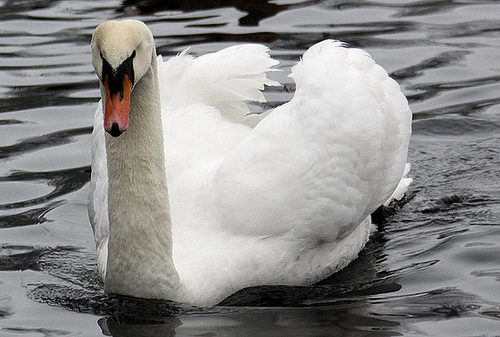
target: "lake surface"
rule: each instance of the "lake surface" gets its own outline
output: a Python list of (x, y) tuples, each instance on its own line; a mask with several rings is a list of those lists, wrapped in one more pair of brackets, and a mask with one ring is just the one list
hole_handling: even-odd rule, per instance
[[(500, 336), (500, 2), (494, 1), (245, 1), (241, 0), (198, 1), (1, 1), (0, 13), (0, 336), (423, 336)], [(190, 46), (192, 54), (199, 55), (239, 43), (256, 42), (269, 46), (282, 71), (271, 75), (285, 86), (266, 90), (267, 104), (252, 104), (252, 109), (259, 112), (285, 102), (293, 95), (294, 85), (286, 76), (305, 49), (324, 38), (340, 39), (351, 46), (365, 48), (400, 84), (414, 112), (413, 133), (409, 156), (414, 182), (406, 199), (395, 207), (357, 259), (345, 269), (313, 287), (261, 287), (242, 291), (215, 308), (188, 307), (160, 301), (152, 302), (105, 295), (96, 273), (94, 242), (86, 211), (90, 165), (90, 133), (98, 92), (97, 81), (91, 66), (89, 40), (95, 26), (105, 20), (124, 17), (138, 18), (147, 22), (155, 35), (158, 52), (169, 57)]]

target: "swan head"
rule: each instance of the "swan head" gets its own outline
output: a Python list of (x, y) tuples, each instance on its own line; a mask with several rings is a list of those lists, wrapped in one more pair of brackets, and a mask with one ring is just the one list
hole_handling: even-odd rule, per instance
[(155, 55), (153, 35), (149, 29), (143, 22), (135, 20), (125, 20), (121, 21), (110, 21), (100, 24), (93, 34), (91, 44), (93, 66), (102, 85), (104, 106), (104, 128), (110, 135), (117, 137), (127, 129), (129, 122), (130, 99), (132, 91), (135, 85), (146, 73), (151, 65), (152, 59)]

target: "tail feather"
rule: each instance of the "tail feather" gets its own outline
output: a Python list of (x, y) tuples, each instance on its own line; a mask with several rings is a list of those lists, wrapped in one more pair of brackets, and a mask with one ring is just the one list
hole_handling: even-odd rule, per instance
[(413, 179), (409, 177), (408, 176), (408, 172), (409, 174), (411, 168), (410, 163), (407, 163), (402, 177), (398, 185), (391, 196), (389, 198), (385, 203), (384, 201), (384, 206), (388, 206), (393, 200), (401, 200), (407, 192), (410, 185), (413, 181)]

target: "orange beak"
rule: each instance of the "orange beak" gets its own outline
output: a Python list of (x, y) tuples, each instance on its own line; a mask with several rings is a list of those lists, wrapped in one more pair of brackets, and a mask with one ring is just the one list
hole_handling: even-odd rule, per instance
[(105, 76), (103, 83), (105, 88), (106, 94), (104, 122), (104, 127), (107, 132), (114, 137), (118, 136), (126, 130), (129, 124), (130, 98), (131, 97), (132, 83), (128, 75), (123, 75), (123, 92), (111, 93), (109, 86), (108, 79), (109, 76)]

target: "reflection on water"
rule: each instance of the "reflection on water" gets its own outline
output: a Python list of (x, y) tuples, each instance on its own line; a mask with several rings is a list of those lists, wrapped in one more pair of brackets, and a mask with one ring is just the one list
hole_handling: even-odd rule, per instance
[[(281, 5), (265, 0), (255, 0), (251, 1), (239, 0), (166, 0), (146, 1), (124, 0), (120, 10), (128, 15), (136, 14), (152, 14), (156, 12), (167, 11), (173, 11), (192, 12), (209, 9), (225, 8), (232, 7), (247, 14), (238, 20), (240, 26), (258, 26), (259, 22), (264, 19), (273, 16), (290, 7), (289, 5)], [(193, 27), (193, 24), (188, 24), (187, 27)], [(225, 25), (225, 23), (221, 23), (220, 25)]]
[(173, 317), (171, 318), (165, 318), (163, 322), (150, 324), (126, 324), (118, 323), (110, 319), (99, 319), (99, 325), (102, 330), (103, 335), (108, 336), (137, 337), (145, 337), (149, 336), (153, 337), (160, 336), (176, 336), (175, 329), (183, 323), (178, 319)]
[[(402, 1), (398, 2), (356, 1), (182, 1), (5, 1), (0, 9), (0, 223), (0, 336), (38, 335), (180, 336), (189, 335), (240, 336), (395, 335), (496, 335), (500, 321), (499, 208), (500, 69), (497, 61), (500, 47), (498, 14), (500, 3), (484, 1)], [(159, 53), (172, 56), (188, 46), (195, 55), (210, 52), (239, 42), (260, 42), (269, 46), (282, 71), (271, 75), (285, 86), (266, 89), (267, 104), (252, 104), (252, 110), (261, 111), (285, 102), (293, 95), (294, 85), (286, 75), (305, 49), (324, 38), (335, 38), (368, 50), (400, 84), (411, 103), (415, 121), (410, 156), (414, 181), (407, 199), (378, 215), (379, 228), (359, 258), (343, 270), (312, 287), (256, 287), (240, 291), (215, 308), (196, 308), (163, 301), (150, 301), (105, 295), (97, 273), (92, 235), (86, 215), (87, 184), (90, 171), (90, 136), (94, 105), (99, 95), (90, 60), (89, 40), (94, 27), (103, 20), (130, 16), (146, 21), (154, 33)]]

